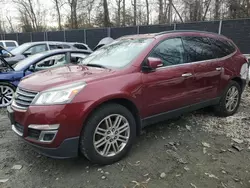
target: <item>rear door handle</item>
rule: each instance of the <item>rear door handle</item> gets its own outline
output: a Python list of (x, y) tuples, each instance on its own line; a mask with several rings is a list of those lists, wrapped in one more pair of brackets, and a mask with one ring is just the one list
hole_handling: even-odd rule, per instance
[(181, 75), (183, 76), (181, 77), (188, 77), (192, 76), (192, 73), (186, 73)]
[(221, 71), (222, 69), (222, 67), (218, 67), (217, 66), (216, 71)]

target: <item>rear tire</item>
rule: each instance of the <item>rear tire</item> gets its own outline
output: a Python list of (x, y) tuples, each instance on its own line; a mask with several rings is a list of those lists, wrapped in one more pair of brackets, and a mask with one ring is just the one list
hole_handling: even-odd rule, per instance
[(131, 112), (125, 107), (121, 105), (112, 103), (110, 104), (106, 104), (96, 109), (87, 121), (85, 125), (81, 134), (80, 143), (80, 152), (88, 159), (93, 163), (96, 163), (102, 165), (106, 165), (114, 163), (118, 161), (124, 157), (128, 153), (131, 148), (136, 136), (136, 123), (134, 118)]
[(224, 117), (230, 116), (236, 113), (239, 107), (241, 99), (242, 90), (239, 84), (235, 81), (230, 81), (230, 82), (225, 91), (219, 103), (214, 109), (217, 116)]
[(0, 82), (0, 108), (3, 108), (8, 106), (12, 103), (14, 96), (15, 91), (16, 89), (12, 84), (5, 82)]

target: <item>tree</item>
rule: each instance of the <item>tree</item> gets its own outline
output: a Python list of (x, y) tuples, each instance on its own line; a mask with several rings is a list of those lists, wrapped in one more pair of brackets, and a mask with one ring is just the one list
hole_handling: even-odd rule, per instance
[(132, 4), (133, 8), (133, 25), (135, 26), (137, 23), (137, 0), (133, 0), (131, 4)]
[(103, 13), (104, 17), (103, 23), (104, 27), (108, 27), (111, 26), (109, 15), (108, 4), (107, 5), (107, 0), (103, 0), (103, 9), (104, 15)]
[[(20, 16), (19, 20), (21, 23), (21, 27), (26, 28), (27, 24), (29, 25), (29, 29), (30, 29), (33, 31), (41, 31), (45, 29), (45, 27), (43, 23), (45, 18), (45, 11), (40, 5), (40, 4), (39, 0), (33, 1), (35, 0), (13, 0), (13, 2), (17, 5), (18, 9), (17, 7)], [(36, 3), (36, 7), (35, 5)]]
[(123, 0), (123, 21), (122, 25), (125, 26), (126, 14), (126, 7), (125, 0)]
[(77, 10), (77, 6), (78, 0), (68, 0), (68, 4), (70, 8), (70, 24), (72, 29), (77, 29), (78, 27), (78, 23)]
[(221, 0), (215, 0), (214, 13), (214, 18), (215, 20), (219, 20), (220, 18), (220, 12)]
[(9, 24), (10, 30), (10, 32), (14, 33), (15, 32), (12, 20), (12, 18), (8, 16), (6, 16), (6, 18)]
[(58, 26), (59, 30), (62, 30), (62, 25), (61, 12), (61, 8), (63, 4), (62, 0), (52, 0), (55, 6), (55, 7), (57, 14), (58, 22)]
[(146, 0), (146, 12), (147, 18), (146, 25), (149, 25), (149, 14), (150, 16), (149, 9), (149, 2), (150, 1)]
[(91, 12), (92, 12), (95, 0), (87, 0), (86, 3), (88, 4), (86, 4), (88, 19), (88, 24), (90, 27), (91, 23)]
[(122, 0), (116, 0), (117, 9), (117, 13), (116, 24), (118, 26), (122, 25), (120, 24), (121, 20), (121, 6)]
[(207, 0), (206, 2), (205, 0), (205, 11), (203, 17), (202, 21), (203, 20), (204, 21), (206, 19), (207, 13), (211, 3), (211, 0)]
[(158, 21), (159, 19), (159, 24), (163, 24), (164, 22), (163, 6), (163, 0), (158, 0), (159, 10)]

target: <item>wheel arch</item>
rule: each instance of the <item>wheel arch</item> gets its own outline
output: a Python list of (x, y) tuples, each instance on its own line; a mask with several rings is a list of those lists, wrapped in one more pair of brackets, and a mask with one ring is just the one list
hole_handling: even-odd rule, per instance
[(0, 85), (2, 83), (9, 84), (15, 88), (18, 87), (16, 86), (11, 82), (8, 80), (0, 80)]
[(245, 84), (244, 86), (244, 81), (239, 77), (235, 77), (230, 80), (237, 82), (240, 86), (242, 91), (244, 90)]
[(123, 95), (121, 96), (119, 95), (115, 97), (113, 96), (106, 97), (92, 104), (89, 108), (85, 117), (84, 122), (86, 122), (89, 117), (93, 114), (95, 110), (102, 106), (107, 104), (114, 103), (119, 104), (127, 108), (132, 114), (135, 119), (136, 123), (136, 134), (139, 135), (140, 135), (142, 127), (141, 119), (139, 110), (135, 103), (128, 97)]

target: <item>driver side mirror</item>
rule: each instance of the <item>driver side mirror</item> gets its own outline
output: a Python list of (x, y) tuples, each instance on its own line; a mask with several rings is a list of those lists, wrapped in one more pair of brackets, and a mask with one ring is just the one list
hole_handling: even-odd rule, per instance
[(26, 57), (30, 56), (31, 54), (31, 52), (25, 52), (22, 54)]
[(150, 72), (154, 71), (158, 68), (163, 66), (163, 63), (161, 59), (160, 58), (148, 57), (147, 60), (146, 65), (143, 66), (143, 70), (146, 72)]
[(30, 65), (30, 66), (28, 70), (32, 72), (35, 72), (35, 66), (34, 65)]

